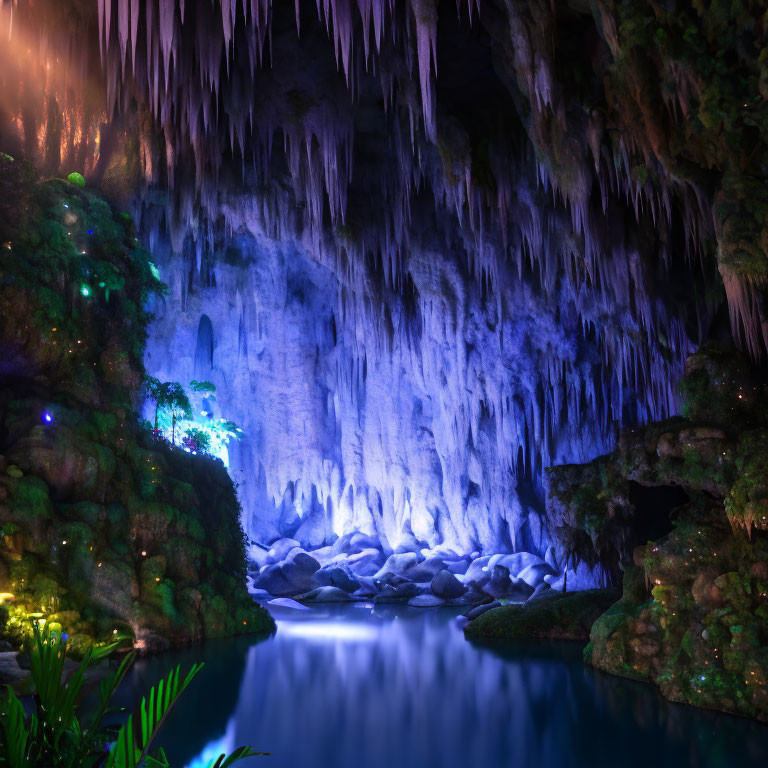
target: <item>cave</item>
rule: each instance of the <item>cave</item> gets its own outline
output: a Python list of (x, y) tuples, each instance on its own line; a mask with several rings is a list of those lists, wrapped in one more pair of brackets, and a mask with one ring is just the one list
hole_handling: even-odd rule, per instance
[(634, 532), (637, 545), (660, 539), (672, 531), (674, 518), (679, 508), (690, 501), (689, 496), (682, 487), (674, 485), (660, 486), (645, 486), (635, 482), (630, 482), (630, 502), (636, 510), (636, 519)]
[[(0, 764), (29, 729), (27, 765), (65, 765), (64, 747), (36, 742), (57, 727), (96, 765), (116, 765), (120, 749), (147, 765), (146, 734), (124, 718), (115, 741), (99, 723), (87, 744), (70, 711), (53, 725), (39, 690), (38, 659), (68, 658), (68, 664), (139, 659), (111, 693), (130, 708), (143, 685), (201, 657), (227, 672), (220, 685), (197, 667), (159, 742), (175, 766), (262, 760), (239, 745), (271, 752), (278, 765), (594, 765), (658, 762), (699, 768), (711, 754), (747, 753), (739, 765), (763, 765), (768, 754), (768, 611), (768, 291), (768, 20), (762, 0), (294, 0), (0, 0), (0, 547), (0, 680), (16, 687), (0, 723)], [(717, 736), (691, 747), (704, 709), (717, 710)], [(604, 718), (612, 726), (601, 753), (588, 738)], [(651, 685), (669, 700), (690, 705), (676, 721)], [(221, 703), (216, 718), (203, 725), (206, 698)], [(622, 677), (651, 684), (636, 691)]]

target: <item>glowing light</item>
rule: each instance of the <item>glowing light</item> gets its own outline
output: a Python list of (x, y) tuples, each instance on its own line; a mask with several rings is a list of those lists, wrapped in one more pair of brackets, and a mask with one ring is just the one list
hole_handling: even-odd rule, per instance
[(91, 292), (91, 291), (90, 287), (86, 284), (82, 284), (80, 290), (81, 295), (85, 297), (86, 297), (90, 296)]
[(0, 592), (0, 605), (8, 601), (13, 601), (15, 598), (14, 594), (7, 592)]
[(49, 424), (53, 422), (53, 415), (48, 411), (44, 411), (41, 418), (44, 423)]
[(311, 622), (278, 622), (278, 631), (287, 636), (300, 638), (312, 641), (319, 641), (336, 640), (346, 642), (373, 642), (379, 636), (375, 627), (345, 622), (321, 621), (313, 621)]
[(146, 550), (142, 550), (141, 555), (142, 557), (146, 557), (147, 555), (147, 554)]
[(66, 545), (67, 544), (67, 540), (62, 540), (62, 545)]

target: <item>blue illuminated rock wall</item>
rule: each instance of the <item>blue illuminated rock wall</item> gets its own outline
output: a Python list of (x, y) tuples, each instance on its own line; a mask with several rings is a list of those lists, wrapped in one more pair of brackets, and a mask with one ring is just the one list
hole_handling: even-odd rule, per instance
[[(630, 419), (664, 416), (675, 407), (674, 386), (690, 343), (676, 320), (654, 306), (653, 325), (646, 329), (652, 353), (658, 355), (658, 330), (681, 340), (665, 369), (661, 364), (653, 374), (655, 390), (637, 391), (629, 335), (635, 323), (615, 295), (629, 291), (642, 298), (648, 288), (625, 264), (633, 254), (615, 253), (616, 275), (610, 286), (616, 304), (583, 286), (575, 293), (562, 273), (546, 291), (536, 276), (509, 263), (500, 267), (493, 292), (466, 270), (466, 252), (446, 252), (436, 239), (412, 251), (407, 264), (411, 302), (404, 291), (379, 293), (363, 281), (356, 292), (346, 290), (332, 260), (310, 256), (300, 242), (282, 244), (243, 232), (227, 241), (226, 258), (197, 260), (191, 246), (174, 255), (159, 236), (154, 251), (171, 293), (157, 309), (145, 360), (149, 373), (167, 380), (210, 379), (216, 386), (220, 414), (235, 420), (245, 430), (242, 441), (230, 445), (230, 472), (239, 486), (247, 535), (263, 545), (290, 536), (312, 550), (351, 530), (376, 535), (385, 550), (430, 548), (442, 544), (461, 552), (526, 550), (543, 555), (549, 543), (541, 513), (544, 488), (543, 469), (552, 464), (584, 461), (610, 449), (613, 422), (630, 413)], [(212, 368), (200, 369), (199, 330), (210, 318), (213, 334)], [(606, 348), (617, 350), (625, 370), (605, 360)]]

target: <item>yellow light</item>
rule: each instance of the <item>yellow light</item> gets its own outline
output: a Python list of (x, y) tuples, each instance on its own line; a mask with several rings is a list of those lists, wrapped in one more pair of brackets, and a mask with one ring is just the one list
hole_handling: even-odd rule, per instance
[(12, 593), (6, 592), (0, 592), (0, 605), (8, 601), (12, 601), (16, 598)]

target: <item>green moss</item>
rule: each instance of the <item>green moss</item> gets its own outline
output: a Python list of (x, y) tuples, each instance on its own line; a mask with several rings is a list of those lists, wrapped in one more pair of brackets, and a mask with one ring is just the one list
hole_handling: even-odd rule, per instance
[(612, 590), (588, 590), (579, 592), (567, 593), (555, 592), (532, 603), (502, 606), (486, 612), (470, 623), (464, 630), (469, 640), (520, 640), (534, 638), (549, 638), (583, 640), (587, 639), (593, 623), (618, 596), (617, 592)]
[[(17, 350), (23, 367), (0, 384), (0, 431), (9, 438), (3, 452), (7, 467), (0, 480), (5, 493), (0, 558), (16, 600), (8, 608), (7, 634), (18, 642), (29, 629), (29, 617), (45, 619), (73, 635), (79, 648), (110, 639), (115, 630), (130, 636), (136, 629), (148, 649), (215, 636), (273, 629), (267, 613), (252, 603), (245, 589), (245, 553), (235, 490), (221, 463), (158, 443), (130, 410), (144, 378), (142, 360), (147, 316), (142, 309), (149, 293), (163, 291), (148, 254), (136, 245), (131, 217), (115, 213), (98, 195), (63, 181), (37, 182), (24, 165), (0, 161), (0, 240), (13, 244), (0, 263), (0, 345)], [(39, 423), (43, 409), (54, 414), (51, 424)]]

